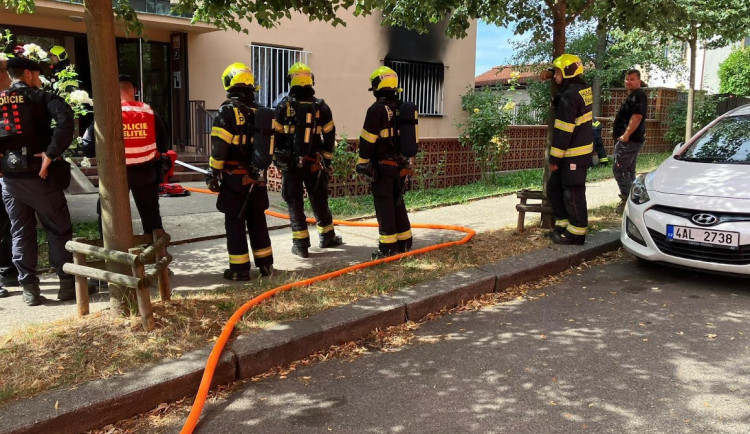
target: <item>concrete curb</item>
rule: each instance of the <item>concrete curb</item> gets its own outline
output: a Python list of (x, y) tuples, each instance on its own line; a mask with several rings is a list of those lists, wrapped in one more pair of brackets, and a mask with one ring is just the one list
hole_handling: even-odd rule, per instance
[[(453, 306), (482, 294), (501, 291), (508, 287), (558, 273), (620, 246), (619, 231), (609, 230), (589, 235), (585, 246), (553, 246), (501, 261), (497, 263), (466, 270), (390, 294), (368, 298), (349, 305), (333, 308), (304, 319), (287, 322), (255, 334), (236, 337), (225, 351), (214, 375), (213, 385), (223, 384), (262, 373), (273, 367), (294, 361), (335, 344), (365, 337), (373, 330), (420, 319), (429, 313)], [(32, 433), (43, 432), (72, 433), (94, 429), (149, 410), (161, 403), (176, 400), (196, 392), (211, 346), (191, 352), (176, 360), (168, 360), (119, 377), (94, 381), (69, 389), (55, 390), (5, 406), (0, 421), (0, 433)]]

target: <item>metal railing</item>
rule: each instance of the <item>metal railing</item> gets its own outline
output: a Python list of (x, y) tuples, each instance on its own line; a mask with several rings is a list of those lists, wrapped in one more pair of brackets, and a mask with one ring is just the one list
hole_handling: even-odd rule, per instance
[(444, 82), (445, 68), (443, 64), (409, 62), (392, 60), (385, 60), (384, 65), (391, 68), (399, 75), (399, 86), (404, 90), (400, 98), (406, 101), (410, 101), (417, 105), (420, 116), (442, 116), (444, 104)]
[(210, 135), (214, 117), (209, 111), (205, 109), (205, 102), (198, 100), (191, 100), (189, 103), (189, 140), (188, 145), (194, 147), (197, 153), (205, 157), (210, 156), (211, 146)]
[(309, 52), (301, 50), (251, 44), (251, 68), (255, 76), (256, 86), (260, 87), (256, 100), (259, 105), (274, 108), (289, 91), (289, 86), (285, 79), (289, 68), (296, 62), (308, 63)]

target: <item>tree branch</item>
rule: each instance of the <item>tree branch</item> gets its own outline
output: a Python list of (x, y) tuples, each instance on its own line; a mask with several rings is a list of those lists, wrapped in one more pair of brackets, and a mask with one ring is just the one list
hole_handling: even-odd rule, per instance
[(579, 10), (575, 12), (567, 19), (566, 20), (566, 25), (568, 25), (572, 23), (576, 18), (593, 4), (596, 0), (588, 0)]

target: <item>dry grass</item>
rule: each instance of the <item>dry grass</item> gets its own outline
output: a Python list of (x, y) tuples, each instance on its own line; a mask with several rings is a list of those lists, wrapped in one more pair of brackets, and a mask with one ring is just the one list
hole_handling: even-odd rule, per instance
[[(284, 274), (261, 282), (253, 282), (252, 288), (243, 286), (153, 304), (157, 328), (149, 334), (141, 331), (139, 319), (134, 317), (118, 319), (99, 313), (80, 319), (75, 318), (26, 329), (4, 337), (0, 344), (0, 404), (62, 386), (70, 386), (94, 379), (110, 377), (165, 358), (176, 358), (189, 351), (206, 346), (215, 339), (224, 323), (238, 307), (251, 298), (273, 287), (296, 280), (293, 274)], [(247, 314), (237, 328), (243, 332), (257, 331), (277, 322), (303, 317), (332, 307), (350, 303), (363, 297), (390, 292), (463, 269), (489, 263), (544, 247), (550, 244), (540, 229), (530, 229), (519, 235), (507, 229), (478, 234), (470, 243), (358, 272), (278, 295)], [(619, 218), (611, 207), (592, 212), (590, 225), (593, 229), (618, 226)], [(384, 347), (393, 344), (394, 340), (376, 339), (377, 345)]]

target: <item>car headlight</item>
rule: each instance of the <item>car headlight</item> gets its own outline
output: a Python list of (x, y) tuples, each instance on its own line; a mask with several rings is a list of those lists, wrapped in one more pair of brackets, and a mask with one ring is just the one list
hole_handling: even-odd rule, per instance
[(646, 186), (645, 181), (645, 175), (641, 175), (637, 177), (632, 186), (630, 197), (632, 202), (639, 205), (648, 202), (650, 199)]

